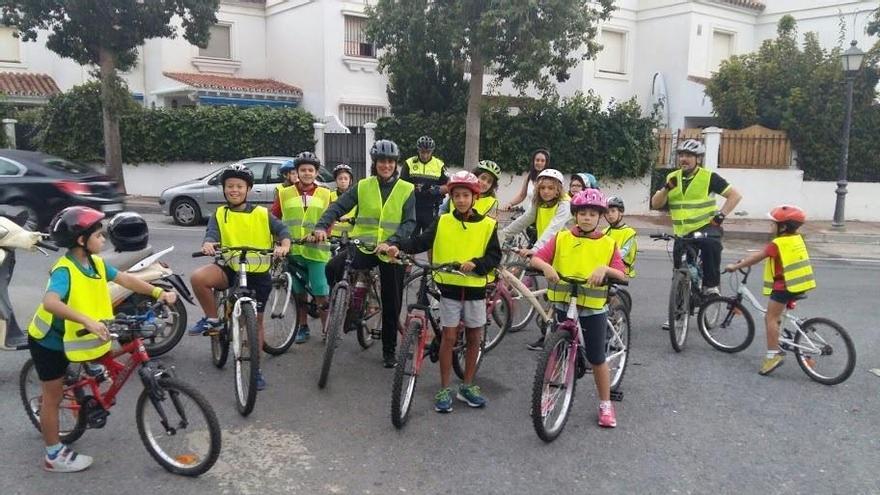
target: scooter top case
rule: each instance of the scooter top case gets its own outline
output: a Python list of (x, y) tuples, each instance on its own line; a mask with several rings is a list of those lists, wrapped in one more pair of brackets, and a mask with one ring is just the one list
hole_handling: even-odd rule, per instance
[(145, 249), (130, 251), (121, 251), (110, 250), (104, 251), (99, 255), (106, 263), (120, 271), (128, 271), (133, 265), (146, 258), (154, 253), (153, 247), (148, 245)]

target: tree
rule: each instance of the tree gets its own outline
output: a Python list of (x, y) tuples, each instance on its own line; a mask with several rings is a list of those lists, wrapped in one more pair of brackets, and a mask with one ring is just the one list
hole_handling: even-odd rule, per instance
[(432, 39), (435, 44), (429, 56), (445, 61), (450, 56), (452, 62), (466, 62), (469, 68), (464, 164), (476, 163), (478, 159), (483, 87), (485, 68), (492, 67), (496, 83), (507, 79), (522, 93), (531, 85), (546, 96), (555, 93), (554, 81), (563, 82), (569, 77), (568, 71), (582, 60), (595, 56), (601, 46), (594, 41), (598, 22), (609, 18), (613, 9), (613, 0), (548, 0), (524, 2), (505, 2), (497, 0), (452, 0), (440, 2), (425, 0), (378, 0), (375, 8), (369, 9), (371, 32), (378, 48), (389, 51), (382, 59), (406, 49), (409, 40), (396, 20), (405, 12), (421, 13), (428, 21), (428, 29), (441, 34)]
[(178, 29), (170, 23), (173, 16), (180, 18), (185, 40), (202, 47), (206, 46), (210, 36), (209, 29), (215, 23), (219, 0), (0, 0), (3, 24), (17, 28), (23, 41), (37, 41), (38, 31), (49, 31), (46, 47), (63, 57), (72, 59), (82, 65), (96, 65), (101, 83), (102, 112), (105, 161), (109, 172), (124, 190), (121, 144), (119, 130), (119, 111), (123, 103), (118, 98), (120, 82), (117, 72), (128, 70), (136, 64), (138, 47), (151, 38), (174, 38)]

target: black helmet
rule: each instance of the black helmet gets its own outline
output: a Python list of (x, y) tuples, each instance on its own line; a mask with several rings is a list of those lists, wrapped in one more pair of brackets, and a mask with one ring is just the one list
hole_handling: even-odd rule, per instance
[(248, 188), (252, 188), (254, 184), (254, 177), (253, 173), (249, 168), (242, 164), (233, 164), (224, 169), (220, 176), (220, 184), (225, 186), (225, 181), (230, 178), (236, 178), (244, 180), (247, 184)]
[(313, 153), (309, 151), (303, 151), (296, 156), (293, 163), (294, 169), (298, 169), (299, 166), (303, 164), (312, 164), (318, 170), (321, 166), (321, 162), (319, 158)]
[(72, 206), (62, 210), (54, 217), (49, 226), (49, 232), (54, 243), (60, 247), (71, 248), (77, 246), (77, 239), (81, 236), (87, 237), (100, 227), (101, 220), (105, 218), (104, 213), (89, 207), (79, 206)]
[(338, 164), (333, 170), (333, 174), (334, 180), (338, 175), (339, 173), (344, 172), (348, 173), (349, 175), (353, 177), (353, 171), (351, 167), (349, 165), (342, 163), (343, 164)]
[(435, 148), (435, 142), (431, 137), (427, 136), (421, 136), (417, 141), (417, 148), (420, 150), (429, 150), (433, 151)]
[(117, 251), (135, 251), (143, 249), (148, 245), (149, 233), (147, 224), (143, 217), (137, 213), (133, 212), (123, 212), (114, 216), (111, 220), (108, 226), (108, 235), (113, 245)]
[(400, 153), (398, 146), (392, 140), (381, 140), (375, 141), (370, 151), (371, 158), (374, 162), (382, 158), (397, 160), (399, 159)]
[(617, 196), (612, 196), (608, 198), (607, 203), (608, 208), (614, 207), (618, 208), (621, 212), (625, 212), (625, 207), (623, 199)]

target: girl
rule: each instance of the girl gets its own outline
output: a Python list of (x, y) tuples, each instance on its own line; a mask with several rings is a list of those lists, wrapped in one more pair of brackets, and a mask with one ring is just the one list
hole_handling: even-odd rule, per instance
[[(495, 196), (501, 171), (500, 167), (493, 161), (489, 160), (481, 160), (472, 173), (479, 179), (480, 193), (480, 197), (475, 202), (474, 209), (481, 215), (496, 219), (498, 208), (498, 201)], [(440, 207), (439, 212), (441, 215), (450, 212), (450, 194), (444, 200)]]
[(537, 175), (537, 185), (538, 193), (533, 199), (528, 209), (501, 232), (501, 239), (504, 241), (522, 232), (529, 226), (534, 224), (537, 231), (537, 240), (532, 247), (534, 250), (522, 249), (520, 254), (525, 256), (542, 247), (550, 239), (565, 226), (571, 217), (569, 209), (570, 201), (563, 189), (563, 175), (559, 171), (552, 169), (547, 169)]
[(529, 174), (525, 177), (520, 190), (510, 203), (506, 207), (507, 211), (525, 200), (526, 204), (531, 203), (534, 196), (535, 184), (538, 176), (541, 172), (550, 167), (550, 154), (548, 150), (543, 148), (539, 148), (533, 152), (530, 159), (531, 163), (531, 168)]
[(586, 189), (598, 189), (598, 182), (592, 174), (586, 173), (577, 173), (572, 175), (570, 179), (569, 194), (572, 197), (578, 193)]
[[(331, 202), (335, 202), (338, 198), (350, 189), (353, 181), (353, 175), (351, 167), (346, 164), (339, 164), (333, 170), (333, 174), (336, 184), (336, 190), (331, 193)], [(353, 227), (349, 220), (355, 216), (356, 210), (352, 209), (351, 211), (341, 217), (338, 221), (333, 224), (331, 231), (331, 235), (335, 237), (341, 237), (343, 233), (350, 232)]]

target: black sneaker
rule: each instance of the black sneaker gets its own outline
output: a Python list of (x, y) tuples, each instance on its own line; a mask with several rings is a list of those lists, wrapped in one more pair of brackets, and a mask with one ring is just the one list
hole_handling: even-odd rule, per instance
[(538, 351), (543, 350), (544, 346), (544, 337), (542, 336), (536, 341), (527, 345), (527, 349), (534, 351)]
[(384, 368), (390, 369), (396, 367), (398, 363), (396, 357), (393, 352), (383, 352), (383, 364)]

